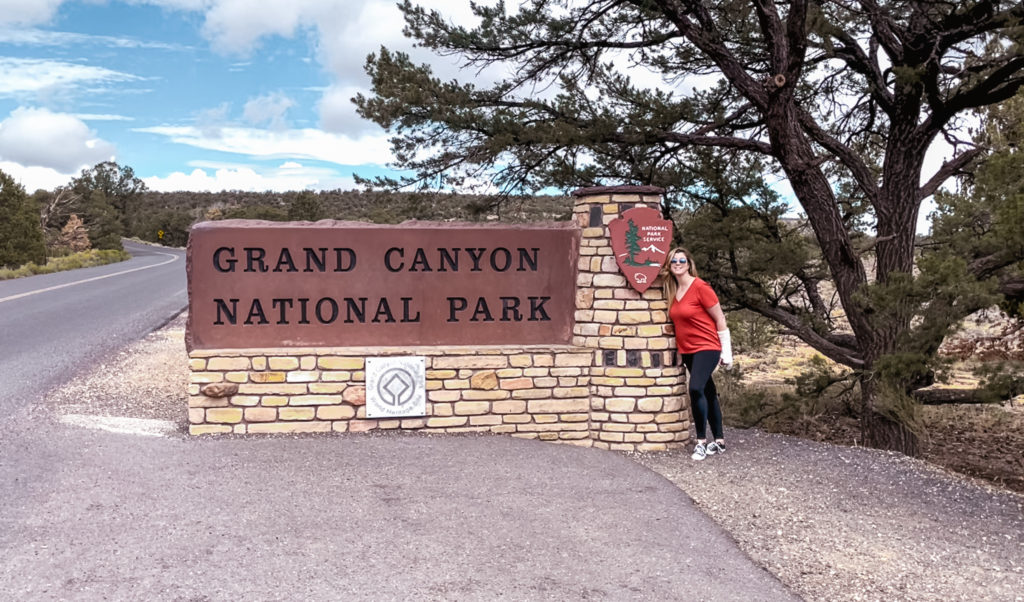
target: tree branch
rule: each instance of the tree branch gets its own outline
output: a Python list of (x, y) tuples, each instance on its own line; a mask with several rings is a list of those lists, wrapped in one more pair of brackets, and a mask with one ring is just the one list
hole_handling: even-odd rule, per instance
[(1024, 300), (1024, 275), (1007, 275), (999, 278), (998, 292), (1011, 299)]
[(787, 40), (784, 34), (781, 20), (772, 0), (752, 0), (758, 19), (761, 31), (765, 38), (767, 49), (770, 55), (770, 67), (773, 74), (784, 74), (787, 70), (788, 56)]
[(808, 1), (791, 2), (786, 25), (786, 36), (788, 47), (788, 61), (785, 67), (785, 74), (788, 81), (796, 82), (802, 73), (806, 55), (808, 39), (806, 22), (807, 23)]
[(770, 306), (762, 304), (753, 303), (748, 306), (751, 310), (777, 322), (787, 328), (789, 332), (834, 361), (853, 368), (863, 368), (866, 364), (856, 349), (840, 345), (816, 332), (797, 316), (780, 308)]
[(670, 132), (659, 133), (659, 139), (684, 144), (702, 146), (728, 148), (751, 151), (767, 155), (772, 155), (772, 150), (770, 144), (760, 141), (735, 137), (721, 136), (696, 135)]
[(847, 64), (854, 71), (863, 75), (869, 84), (871, 96), (875, 99), (881, 109), (887, 114), (891, 116), (894, 110), (894, 99), (887, 87), (883, 74), (878, 68), (877, 63), (867, 56), (854, 38), (845, 31), (836, 28), (828, 33), (844, 44), (835, 54)]
[(878, 191), (876, 178), (860, 156), (853, 151), (850, 147), (844, 144), (823, 129), (807, 111), (800, 106), (798, 113), (801, 127), (812, 139), (837, 157), (844, 166), (848, 169), (862, 191), (872, 205), (877, 205), (878, 197)]
[(937, 389), (919, 389), (911, 393), (913, 397), (919, 404), (932, 406), (956, 404), (969, 404), (976, 405), (997, 403), (1004, 400), (994, 400), (991, 394), (983, 389), (935, 388)]
[(945, 103), (938, 109), (934, 111), (932, 117), (925, 122), (921, 127), (941, 128), (955, 115), (963, 110), (997, 103), (1009, 99), (1019, 91), (1024, 83), (1024, 77), (1010, 77), (1024, 69), (1024, 57), (1018, 57), (1007, 61), (998, 68), (990, 73), (983, 81), (965, 90), (959, 90)]
[(1019, 251), (1014, 249), (1007, 249), (982, 257), (975, 259), (968, 264), (968, 269), (969, 273), (974, 274), (977, 278), (982, 279), (992, 276), (999, 270), (1011, 265), (1018, 263), (1020, 259)]
[(917, 201), (922, 201), (935, 193), (939, 186), (949, 178), (958, 173), (985, 151), (980, 148), (975, 148), (964, 152), (948, 162), (944, 162), (942, 166), (925, 184), (920, 187), (917, 197)]
[(872, 36), (888, 55), (891, 64), (901, 64), (904, 58), (903, 47), (903, 42), (895, 32), (897, 28), (888, 11), (881, 8), (875, 0), (863, 0), (860, 4), (864, 9), (872, 26)]
[[(715, 21), (703, 3), (690, 0), (652, 0), (653, 5), (657, 7), (662, 13), (687, 39), (701, 50), (716, 64), (726, 78), (749, 100), (763, 111), (768, 105), (768, 96), (763, 87), (747, 71), (743, 63), (728, 49), (714, 25)], [(651, 4), (644, 0), (630, 0), (639, 7), (645, 8)], [(687, 17), (689, 11), (696, 15), (699, 25)], [(689, 10), (684, 11), (684, 4)]]

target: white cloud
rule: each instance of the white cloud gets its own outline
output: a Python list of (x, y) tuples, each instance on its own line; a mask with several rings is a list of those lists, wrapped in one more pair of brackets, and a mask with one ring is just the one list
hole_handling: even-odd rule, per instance
[(308, 189), (350, 189), (355, 187), (354, 182), (351, 178), (338, 176), (334, 171), (304, 167), (296, 163), (296, 167), (285, 169), (280, 168), (262, 171), (246, 166), (228, 166), (207, 168), (213, 173), (208, 173), (207, 169), (197, 168), (189, 173), (175, 172), (164, 178), (158, 177), (142, 178), (151, 190), (167, 192), (185, 190), (217, 192), (224, 190), (263, 191), (270, 190), (278, 192)]
[(27, 167), (18, 163), (0, 160), (0, 170), (12, 177), (15, 181), (22, 185), (29, 194), (41, 189), (52, 190), (57, 187), (68, 184), (79, 173), (63, 173), (51, 168), (31, 166)]
[(0, 32), (0, 43), (25, 46), (59, 46), (63, 47), (93, 45), (97, 45), (118, 48), (138, 48), (180, 50), (186, 49), (186, 46), (141, 40), (128, 37), (121, 37), (83, 34), (73, 32), (51, 31), (34, 28), (23, 29), (3, 28)]
[(142, 79), (135, 76), (104, 68), (65, 62), (40, 59), (28, 59), (8, 57), (0, 57), (0, 96), (12, 96), (30, 93), (41, 93), (60, 88), (72, 87), (84, 84), (92, 84)]
[(0, 0), (0, 25), (14, 24), (27, 25), (45, 23), (52, 19), (63, 0)]
[(75, 172), (83, 167), (90, 166), (113, 157), (116, 152), (113, 145), (96, 137), (95, 133), (81, 120), (72, 115), (52, 112), (46, 109), (20, 107), (14, 111), (0, 125), (0, 159), (17, 163), (29, 167), (33, 166), (51, 168), (63, 173)]
[[(401, 31), (404, 22), (394, 0), (263, 0), (256, 11), (251, 0), (128, 0), (129, 3), (154, 5), (168, 9), (204, 13), (203, 33), (215, 48), (225, 52), (244, 55), (250, 53), (263, 37), (278, 36), (289, 38), (301, 30), (315, 31), (324, 64), (334, 72), (353, 66), (361, 72), (362, 58), (382, 44), (391, 47), (403, 42)], [(445, 0), (420, 0), (417, 4), (442, 9), (448, 18), (464, 24), (471, 15), (468, 2), (449, 2)], [(360, 49), (353, 60), (352, 49)], [(46, 0), (57, 5), (61, 0)]]
[(205, 149), (254, 157), (319, 160), (343, 165), (386, 164), (392, 160), (387, 136), (364, 136), (356, 139), (346, 136), (336, 135), (313, 129), (295, 129), (280, 131), (273, 131), (227, 126), (219, 128), (218, 136), (211, 136), (201, 128), (185, 126), (157, 126), (159, 127), (140, 128), (135, 131), (166, 136), (174, 142)]
[(223, 103), (217, 107), (203, 110), (196, 115), (195, 121), (202, 133), (202, 136), (208, 138), (221, 138), (221, 129), (228, 121), (228, 115), (230, 108), (229, 103)]
[(207, 8), (216, 0), (125, 0), (130, 4), (152, 5), (170, 9), (189, 11), (199, 11)]
[(134, 121), (134, 118), (126, 116), (113, 114), (100, 114), (80, 113), (78, 114), (74, 114), (73, 116), (84, 121)]
[(331, 18), (318, 21), (318, 52), (320, 61), (341, 86), (365, 81), (364, 65), (367, 54), (378, 51), (382, 45), (392, 48), (410, 46), (401, 33), (404, 23), (403, 17), (393, 1), (368, 0), (352, 7), (348, 14), (341, 15), (335, 14)]
[(263, 0), (255, 10), (251, 0), (215, 0), (207, 13), (202, 32), (215, 48), (225, 52), (245, 55), (251, 52), (261, 37), (274, 36), (291, 37), (299, 27), (313, 27), (318, 17), (328, 17), (335, 12), (346, 12), (353, 3), (342, 0)]
[[(467, 72), (461, 71), (455, 58), (441, 57), (426, 48), (414, 47), (413, 42), (401, 33), (405, 23), (403, 15), (393, 0), (367, 0), (357, 5), (356, 15), (332, 13), (331, 18), (317, 20), (319, 60), (335, 80), (321, 101), (321, 117), (326, 128), (333, 131), (354, 131), (350, 129), (336, 129), (340, 123), (350, 125), (360, 122), (364, 128), (366, 122), (357, 117), (349, 99), (358, 91), (368, 92), (369, 80), (364, 70), (365, 58), (372, 53), (378, 53), (381, 46), (408, 53), (414, 64), (429, 62), (436, 76), (445, 80), (457, 77), (467, 79)], [(475, 23), (468, 2), (452, 2), (444, 0), (421, 0), (415, 3), (428, 8), (437, 8), (443, 11), (445, 17), (459, 24), (470, 25)], [(480, 82), (495, 81), (504, 69), (497, 67), (472, 72), (471, 79)]]
[(274, 130), (282, 130), (287, 127), (286, 116), (288, 110), (296, 104), (293, 100), (282, 93), (276, 92), (248, 100), (243, 109), (243, 118), (248, 122), (254, 125), (265, 125)]
[(323, 94), (318, 104), (320, 119), (320, 126), (328, 132), (353, 134), (361, 132), (380, 131), (378, 126), (369, 121), (362, 118), (357, 114), (355, 106), (350, 100), (362, 89), (352, 86), (338, 86), (329, 87)]

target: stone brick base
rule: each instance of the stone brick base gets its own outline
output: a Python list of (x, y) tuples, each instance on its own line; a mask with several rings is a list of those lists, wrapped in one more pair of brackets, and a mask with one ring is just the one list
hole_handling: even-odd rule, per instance
[[(603, 357), (590, 349), (567, 346), (541, 346), (516, 349), (413, 348), (391, 349), (387, 348), (216, 350), (195, 350), (190, 354), (189, 415), (191, 435), (218, 433), (254, 434), (265, 433), (355, 432), (382, 429), (419, 430), (438, 432), (488, 432), (610, 449), (635, 450), (664, 450), (684, 442), (688, 424), (683, 406), (677, 368), (616, 368), (594, 367)], [(387, 419), (366, 419), (364, 357), (419, 355), (426, 358), (426, 417)], [(615, 395), (606, 400), (594, 396), (595, 388), (608, 388)]]

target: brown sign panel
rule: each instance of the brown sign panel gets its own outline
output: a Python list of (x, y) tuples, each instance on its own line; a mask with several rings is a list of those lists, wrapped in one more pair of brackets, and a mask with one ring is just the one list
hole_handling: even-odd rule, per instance
[(230, 220), (195, 224), (188, 243), (189, 316), (186, 342), (189, 349), (351, 346), (566, 344), (571, 341), (574, 320), (576, 276), (580, 231), (573, 223), (509, 225), (415, 222), (393, 226), (333, 221), (280, 223), (244, 220)]
[(672, 221), (663, 219), (659, 210), (646, 207), (636, 207), (626, 211), (608, 225), (612, 248), (618, 265), (630, 286), (641, 293), (647, 290), (653, 283), (670, 250), (672, 239)]

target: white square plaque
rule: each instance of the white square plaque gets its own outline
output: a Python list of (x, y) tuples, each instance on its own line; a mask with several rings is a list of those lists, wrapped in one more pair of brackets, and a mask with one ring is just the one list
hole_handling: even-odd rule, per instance
[(425, 357), (408, 356), (406, 357), (366, 358), (366, 394), (367, 418), (380, 418), (425, 416)]

